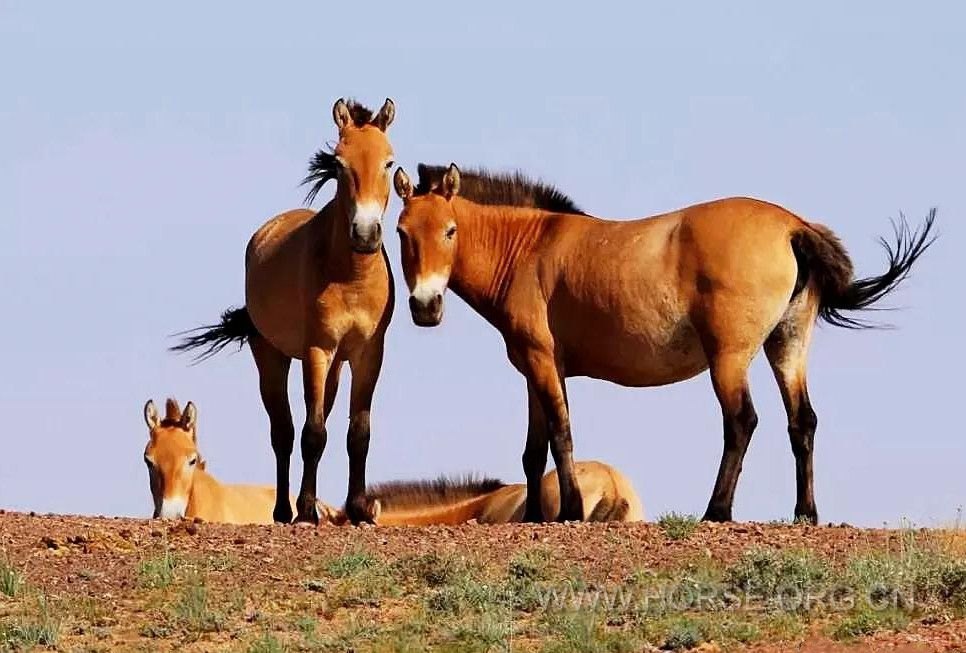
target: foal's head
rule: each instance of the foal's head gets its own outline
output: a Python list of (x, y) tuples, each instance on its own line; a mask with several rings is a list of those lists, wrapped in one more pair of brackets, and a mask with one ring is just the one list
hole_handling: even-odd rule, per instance
[(402, 168), (397, 169), (394, 178), (394, 188), (405, 204), (399, 219), (397, 230), (400, 236), (403, 268), (405, 278), (411, 293), (409, 303), (414, 323), (420, 326), (436, 326), (441, 322), (443, 311), (443, 294), (447, 287), (456, 253), (457, 237), (457, 226), (451, 199), (459, 193), (460, 173), (455, 164), (451, 164), (439, 182), (431, 191), (424, 194), (415, 195), (411, 180)]
[(379, 112), (373, 116), (370, 110), (359, 104), (338, 99), (333, 108), (333, 119), (339, 131), (339, 139), (333, 151), (320, 151), (311, 159), (309, 174), (302, 183), (314, 182), (306, 198), (311, 201), (329, 179), (337, 178), (338, 192), (347, 214), (350, 245), (358, 253), (373, 253), (380, 249), (382, 241), (382, 218), (389, 199), (389, 176), (393, 163), (393, 151), (385, 132), (394, 119), (395, 109), (392, 100), (387, 98)]
[(178, 518), (184, 516), (195, 472), (205, 467), (197, 448), (196, 435), (197, 411), (193, 403), (189, 402), (182, 413), (175, 399), (167, 399), (164, 419), (160, 418), (153, 400), (149, 400), (144, 407), (144, 417), (149, 430), (149, 441), (144, 452), (144, 459), (149, 471), (150, 485), (154, 503), (154, 518)]

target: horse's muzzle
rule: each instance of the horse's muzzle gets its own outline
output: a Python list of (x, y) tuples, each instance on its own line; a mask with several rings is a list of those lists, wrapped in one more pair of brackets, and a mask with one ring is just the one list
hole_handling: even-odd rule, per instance
[(435, 293), (427, 301), (422, 301), (413, 296), (410, 296), (409, 303), (413, 321), (417, 326), (430, 327), (439, 325), (441, 321), (443, 312), (443, 298), (441, 293)]
[(382, 244), (382, 227), (381, 223), (377, 222), (364, 226), (360, 226), (355, 223), (351, 224), (350, 245), (355, 253), (370, 254), (380, 251)]

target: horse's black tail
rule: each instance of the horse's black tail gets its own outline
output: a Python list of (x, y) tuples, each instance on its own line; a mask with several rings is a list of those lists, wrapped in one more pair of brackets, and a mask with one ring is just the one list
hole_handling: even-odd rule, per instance
[(240, 349), (251, 336), (258, 334), (246, 307), (236, 309), (232, 307), (224, 311), (218, 324), (203, 326), (176, 334), (184, 337), (177, 345), (170, 347), (170, 351), (181, 352), (200, 350), (193, 360), (197, 362), (205, 360), (216, 354), (232, 343), (237, 343)]
[(902, 214), (898, 222), (893, 222), (894, 244), (883, 238), (878, 239), (886, 251), (889, 262), (887, 270), (881, 275), (853, 280), (853, 266), (848, 254), (838, 237), (828, 227), (808, 222), (807, 227), (795, 233), (792, 238), (792, 246), (804, 274), (815, 277), (820, 293), (819, 317), (829, 324), (854, 329), (880, 326), (846, 314), (845, 311), (876, 310), (874, 304), (893, 291), (909, 274), (913, 265), (935, 240), (936, 234), (932, 231), (937, 211), (934, 207), (929, 213), (922, 228), (912, 231)]

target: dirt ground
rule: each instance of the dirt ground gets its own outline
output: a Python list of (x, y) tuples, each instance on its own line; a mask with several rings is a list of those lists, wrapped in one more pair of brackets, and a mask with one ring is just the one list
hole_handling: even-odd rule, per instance
[[(371, 527), (229, 526), (202, 523), (63, 516), (38, 516), (0, 511), (0, 560), (22, 578), (22, 587), (13, 597), (0, 593), (0, 632), (6, 632), (8, 649), (35, 643), (62, 651), (177, 650), (215, 651), (354, 650), (488, 650), (626, 650), (614, 636), (605, 642), (569, 639), (554, 648), (530, 632), (509, 640), (459, 634), (449, 646), (435, 635), (436, 621), (424, 621), (404, 633), (401, 624), (412, 617), (414, 606), (440, 604), (447, 588), (430, 573), (427, 586), (403, 588), (398, 578), (380, 594), (371, 561), (442, 560), (451, 555), (471, 559), (494, 578), (517, 567), (511, 562), (527, 551), (539, 550), (561, 574), (578, 575), (590, 588), (618, 585), (642, 570), (679, 569), (702, 559), (705, 564), (729, 565), (750, 548), (807, 549), (835, 563), (865, 551), (895, 553), (904, 546), (902, 532), (835, 526), (817, 527), (751, 524), (701, 525), (688, 537), (672, 541), (657, 524), (570, 524), (396, 528)], [(696, 650), (823, 651), (966, 651), (966, 621), (956, 615), (913, 619), (898, 631), (886, 629), (847, 643), (831, 639), (818, 618), (790, 637), (766, 635), (744, 644), (709, 641), (694, 644)], [(53, 622), (54, 636), (29, 638), (28, 624), (40, 625)], [(352, 565), (369, 570), (365, 587), (355, 576)], [(398, 628), (391, 637), (372, 634), (381, 627)], [(556, 622), (544, 619), (544, 631), (553, 634)], [(453, 619), (466, 617), (458, 607)], [(656, 650), (649, 643), (636, 650)]]

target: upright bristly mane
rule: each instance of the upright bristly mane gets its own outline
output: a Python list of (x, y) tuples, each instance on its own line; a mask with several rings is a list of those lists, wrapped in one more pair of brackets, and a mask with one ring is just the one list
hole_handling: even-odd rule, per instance
[(372, 485), (367, 490), (367, 496), (371, 499), (378, 499), (384, 509), (427, 507), (450, 504), (483, 495), (506, 486), (502, 481), (490, 478), (479, 478), (472, 476), (457, 479), (442, 477), (429, 481), (393, 481)]
[[(464, 169), (460, 168), (459, 196), (480, 204), (535, 208), (557, 213), (569, 213), (584, 214), (572, 199), (554, 186), (530, 178), (518, 171), (510, 173), (492, 173), (482, 169)], [(417, 170), (419, 179), (413, 195), (425, 195), (438, 189), (449, 166), (440, 166), (419, 164)]]
[(165, 406), (165, 415), (160, 424), (164, 427), (179, 426), (181, 421), (182, 415), (180, 407), (176, 399), (172, 398), (167, 398)]
[[(301, 185), (312, 184), (305, 198), (305, 204), (311, 204), (324, 185), (330, 180), (336, 178), (338, 169), (335, 156), (328, 144), (314, 154), (309, 163), (307, 176), (302, 180)], [(374, 125), (373, 120), (373, 111), (354, 100), (350, 99), (346, 104), (355, 127), (360, 127), (370, 124)]]

